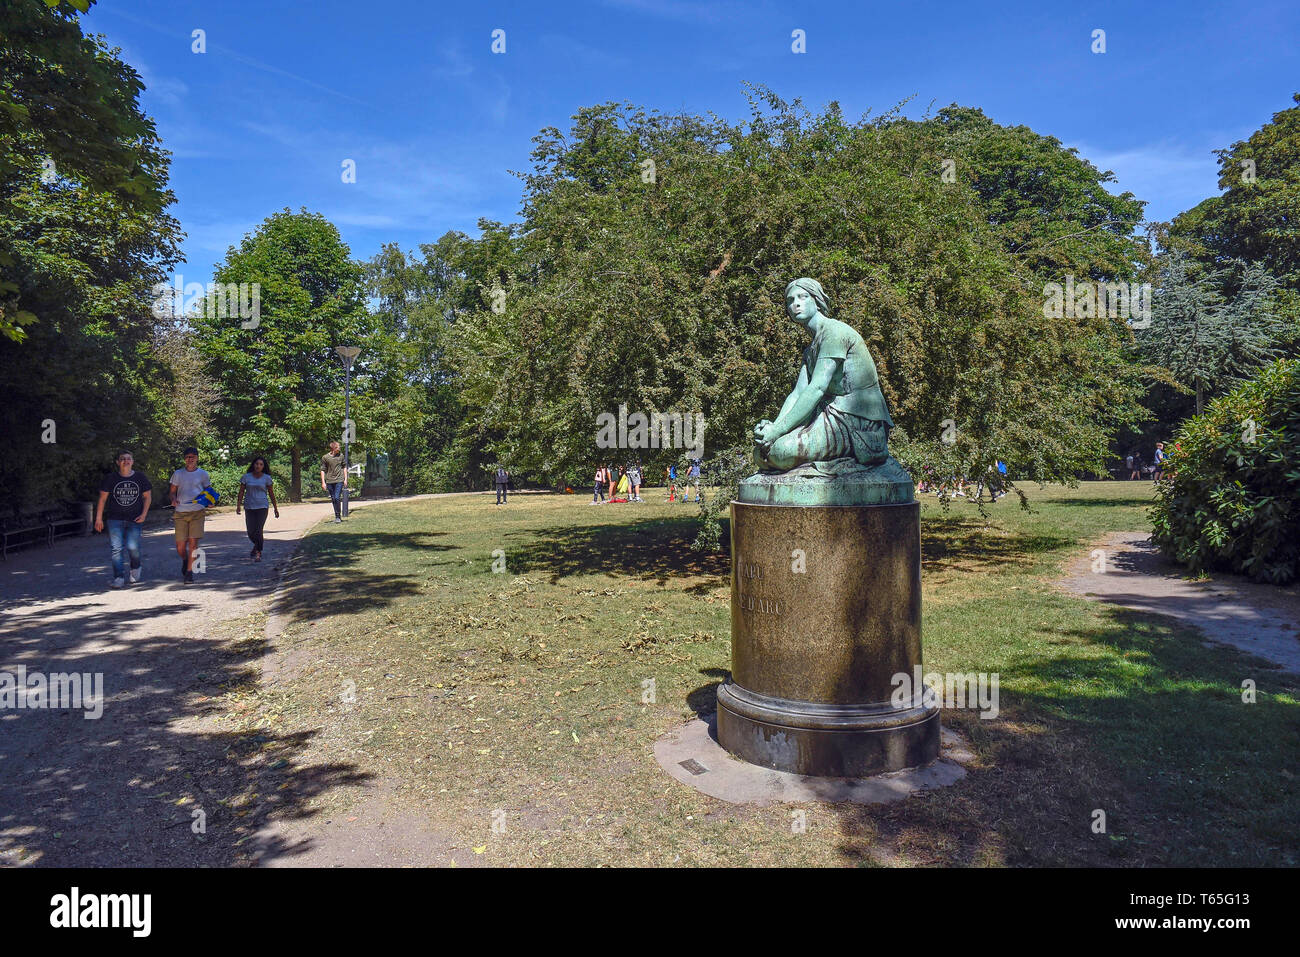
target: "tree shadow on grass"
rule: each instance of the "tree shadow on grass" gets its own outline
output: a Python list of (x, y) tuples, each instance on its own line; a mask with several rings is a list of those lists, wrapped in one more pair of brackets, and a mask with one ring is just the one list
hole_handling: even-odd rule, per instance
[(1154, 498), (1093, 499), (1089, 498), (1053, 498), (1047, 503), (1053, 506), (1072, 507), (1104, 507), (1108, 508), (1121, 507), (1149, 507), (1156, 503)]
[(730, 575), (730, 557), (724, 552), (702, 552), (692, 549), (698, 523), (690, 518), (673, 518), (622, 524), (554, 527), (525, 533), (528, 540), (509, 549), (512, 572), (519, 574), (538, 574), (547, 576), (552, 585), (569, 576), (597, 574), (653, 580), (661, 586), (676, 578), (703, 579), (685, 588), (687, 592), (697, 594), (710, 591), (726, 583)]
[(275, 611), (296, 621), (314, 620), (329, 616), (353, 614), (385, 607), (420, 593), (426, 579), (418, 574), (390, 574), (362, 572), (355, 568), (366, 554), (376, 551), (388, 552), (401, 565), (403, 554), (411, 559), (404, 567), (419, 568), (426, 563), (419, 560), (428, 553), (455, 551), (457, 546), (438, 543), (435, 539), (449, 534), (444, 531), (383, 532), (339, 531), (319, 531), (305, 539), (300, 554), (282, 579), (275, 603)]
[(960, 519), (948, 519), (936, 521), (923, 521), (921, 530), (922, 574), (953, 569), (968, 571), (984, 566), (999, 568), (1033, 566), (1046, 554), (1078, 545), (1078, 540), (1072, 537), (1046, 534), (992, 534), (982, 522)]
[[(1293, 865), (1300, 850), (1292, 823), (1300, 813), (1300, 796), (1283, 772), (1300, 742), (1300, 707), (1278, 696), (1261, 694), (1254, 705), (1242, 704), (1241, 677), (1263, 673), (1253, 660), (1230, 649), (1205, 649), (1195, 633), (1170, 621), (1123, 610), (1107, 610), (1105, 630), (1064, 630), (1055, 645), (1109, 646), (1124, 657), (1060, 653), (1001, 668), (1000, 716), (988, 722), (969, 710), (944, 710), (943, 724), (959, 729), (975, 746), (980, 758), (963, 781), (892, 805), (834, 807), (842, 836), (838, 850), (846, 863), (900, 862), (915, 864), (972, 865), (996, 863), (1031, 866), (1154, 866)], [(1268, 672), (1272, 691), (1296, 696), (1300, 679)], [(1106, 811), (1107, 831), (1102, 835), (1091, 830), (1096, 808)]]

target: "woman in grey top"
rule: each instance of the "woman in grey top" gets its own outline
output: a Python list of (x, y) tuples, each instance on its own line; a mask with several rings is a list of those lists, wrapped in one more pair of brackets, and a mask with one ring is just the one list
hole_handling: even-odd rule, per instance
[(256, 561), (261, 561), (264, 542), (263, 530), (268, 514), (268, 505), (274, 508), (275, 517), (279, 518), (278, 507), (275, 497), (273, 480), (269, 472), (265, 458), (258, 456), (251, 461), (247, 470), (240, 480), (240, 488), (236, 505), (236, 515), (243, 508), (245, 513), (247, 535), (253, 546), (249, 557)]

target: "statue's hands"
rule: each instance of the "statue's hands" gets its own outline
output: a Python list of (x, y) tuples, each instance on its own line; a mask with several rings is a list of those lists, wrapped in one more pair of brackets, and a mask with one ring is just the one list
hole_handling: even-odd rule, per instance
[(765, 419), (756, 424), (754, 428), (754, 437), (756, 442), (765, 449), (770, 447), (777, 437), (775, 434), (775, 427), (773, 422)]

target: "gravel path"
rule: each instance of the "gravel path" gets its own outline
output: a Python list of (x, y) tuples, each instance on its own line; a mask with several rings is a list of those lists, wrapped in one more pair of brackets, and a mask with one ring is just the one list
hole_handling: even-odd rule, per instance
[(1203, 583), (1186, 579), (1184, 570), (1164, 560), (1145, 532), (1114, 532), (1096, 546), (1105, 552), (1105, 572), (1092, 571), (1095, 558), (1091, 551), (1074, 562), (1060, 584), (1070, 592), (1142, 611), (1166, 615), (1196, 627), (1210, 640), (1226, 644), (1272, 662), (1290, 672), (1300, 673), (1300, 587), (1257, 584), (1237, 576), (1217, 575)]
[(14, 698), (22, 707), (0, 703), (0, 866), (235, 866), (260, 863), (304, 850), (287, 839), (265, 841), (266, 816), (309, 816), (303, 805), (314, 795), (342, 783), (356, 783), (365, 777), (349, 767), (296, 765), (293, 758), (305, 750), (307, 742), (231, 733), (216, 723), (217, 700), (234, 688), (255, 687), (261, 673), (262, 621), (282, 569), (302, 534), (333, 512), (329, 503), (288, 505), (267, 522), (264, 561), (250, 561), (243, 517), (226, 508), (209, 516), (203, 545), (207, 569), (190, 585), (181, 584), (171, 525), (145, 530), (142, 546), (145, 581), (123, 589), (111, 590), (106, 535), (70, 539), (12, 554), (0, 567), (0, 672), (102, 674), (103, 716), (89, 720), (83, 708), (34, 708), (32, 698)]

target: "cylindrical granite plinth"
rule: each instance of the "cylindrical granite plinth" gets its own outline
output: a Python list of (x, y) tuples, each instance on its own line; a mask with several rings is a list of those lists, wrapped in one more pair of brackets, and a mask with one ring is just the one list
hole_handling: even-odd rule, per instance
[(893, 704), (899, 673), (911, 679), (921, 665), (920, 504), (913, 503), (851, 506), (731, 504), (732, 597), (732, 680), (718, 689), (718, 740), (730, 753), (750, 763), (805, 775), (858, 777), (925, 764), (937, 757), (940, 745), (939, 708), (923, 706), (909, 693), (902, 708)]

